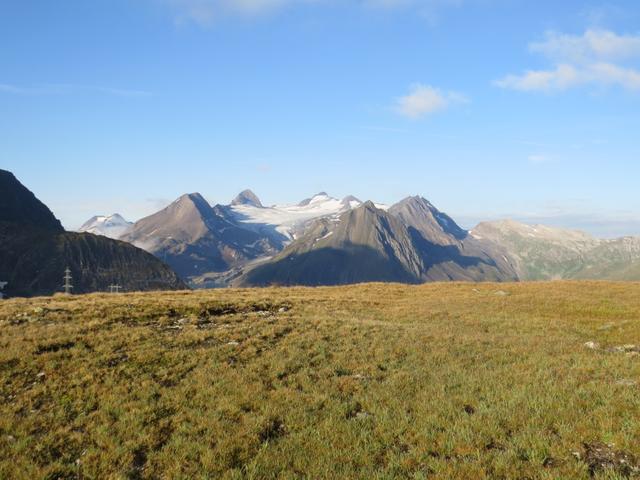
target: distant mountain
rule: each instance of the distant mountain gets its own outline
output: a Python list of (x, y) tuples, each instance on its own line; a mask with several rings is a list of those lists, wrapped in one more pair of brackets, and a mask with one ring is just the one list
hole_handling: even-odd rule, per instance
[[(483, 255), (471, 256), (466, 253), (453, 233), (461, 235), (463, 231), (452, 222), (443, 229), (437, 219), (444, 224), (447, 217), (439, 212), (423, 199), (415, 197), (402, 202), (386, 211), (378, 208), (371, 202), (367, 202), (356, 208), (343, 213), (337, 218), (326, 218), (316, 221), (301, 237), (296, 239), (277, 256), (265, 263), (255, 266), (236, 281), (241, 285), (267, 285), (274, 284), (297, 285), (332, 285), (376, 281), (389, 281), (415, 283), (437, 280), (516, 280), (515, 273), (505, 261), (498, 263), (479, 249), (473, 252)], [(407, 219), (413, 224), (408, 226)]]
[(609, 240), (597, 239), (583, 232), (550, 227), (542, 225), (530, 225), (508, 220), (510, 221), (485, 222), (480, 224), (471, 231), (471, 236), (477, 239), (490, 240), (499, 246), (503, 252), (515, 265), (519, 278), (523, 280), (573, 279), (629, 280), (640, 280), (640, 238), (631, 237)]
[[(268, 239), (252, 231), (238, 226), (221, 215), (198, 193), (193, 193), (182, 196), (164, 209), (135, 223), (122, 239), (152, 253), (166, 262), (182, 277), (191, 281), (202, 275), (214, 272), (223, 272), (256, 258), (276, 253), (277, 249)], [(261, 208), (251, 205), (250, 208)]]
[(4, 292), (10, 296), (46, 295), (61, 291), (63, 273), (66, 267), (70, 268), (73, 277), (74, 293), (82, 293), (107, 290), (110, 284), (117, 283), (127, 290), (161, 290), (187, 288), (184, 284), (168, 267), (151, 255), (129, 244), (90, 234), (65, 232), (60, 223), (46, 206), (41, 202), (9, 172), (0, 170), (0, 184), (2, 191), (0, 198), (0, 280), (8, 282)]
[(259, 199), (251, 190), (247, 189), (238, 194), (231, 203), (232, 206), (243, 205), (247, 205), (259, 208), (264, 207)]
[(623, 238), (600, 241), (597, 247), (588, 252), (581, 269), (575, 274), (573, 278), (578, 279), (597, 279), (621, 281), (640, 281), (640, 238), (636, 237), (625, 237)]
[(133, 223), (127, 221), (119, 214), (116, 213), (108, 216), (95, 216), (83, 224), (78, 231), (100, 235), (114, 239), (118, 239), (121, 237), (132, 227)]

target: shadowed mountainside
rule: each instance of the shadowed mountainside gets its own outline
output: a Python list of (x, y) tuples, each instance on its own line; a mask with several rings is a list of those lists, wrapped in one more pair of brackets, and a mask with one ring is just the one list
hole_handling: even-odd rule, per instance
[[(440, 280), (516, 280), (515, 273), (506, 262), (498, 263), (479, 248), (465, 248), (465, 244), (454, 235), (445, 231), (437, 221), (430, 225), (417, 214), (412, 216), (413, 223), (422, 227), (422, 231), (403, 222), (401, 218), (378, 208), (371, 202), (366, 202), (361, 206), (342, 214), (337, 221), (323, 219), (314, 223), (303, 236), (293, 242), (273, 259), (250, 270), (237, 280), (238, 285), (266, 285), (273, 284), (296, 285), (329, 285), (375, 281), (386, 281), (412, 283)], [(420, 209), (428, 203), (423, 199), (408, 199), (407, 210)], [(461, 237), (464, 231), (451, 222), (447, 227)], [(471, 255), (470, 250), (479, 255)], [(430, 219), (437, 218), (431, 214)]]
[(63, 274), (66, 267), (70, 267), (73, 278), (74, 292), (79, 293), (106, 290), (110, 284), (117, 283), (127, 290), (153, 290), (182, 289), (186, 287), (176, 274), (155, 257), (129, 244), (95, 235), (65, 232), (60, 223), (46, 206), (41, 202), (9, 172), (0, 170), (0, 179), (3, 189), (0, 205), (0, 280), (9, 282), (4, 291), (10, 296), (46, 295), (61, 291)]

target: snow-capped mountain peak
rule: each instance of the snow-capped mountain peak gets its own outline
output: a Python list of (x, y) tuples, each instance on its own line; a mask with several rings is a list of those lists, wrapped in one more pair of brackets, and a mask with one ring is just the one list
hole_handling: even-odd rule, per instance
[(118, 239), (130, 229), (133, 223), (126, 220), (120, 214), (116, 213), (108, 216), (94, 216), (80, 227), (79, 231), (104, 236), (109, 238)]
[(349, 196), (342, 200), (332, 197), (325, 192), (321, 192), (296, 204), (274, 205), (270, 207), (258, 207), (248, 204), (233, 204), (228, 207), (235, 221), (250, 230), (263, 231), (265, 227), (269, 227), (290, 240), (295, 238), (295, 231), (308, 222), (318, 218), (335, 216), (359, 206), (363, 203), (353, 196)]

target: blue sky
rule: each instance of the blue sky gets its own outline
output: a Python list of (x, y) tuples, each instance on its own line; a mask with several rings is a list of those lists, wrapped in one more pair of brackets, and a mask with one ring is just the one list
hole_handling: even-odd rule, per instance
[(296, 202), (322, 189), (339, 198), (348, 194), (389, 204), (411, 194), (421, 194), (469, 228), (478, 220), (509, 217), (585, 229), (602, 236), (640, 234), (640, 136), (640, 5), (633, 0), (610, 3), (571, 1), (477, 0), (47, 0), (0, 0), (0, 168), (10, 169), (72, 229), (94, 214), (119, 213), (134, 220), (159, 209), (184, 192), (200, 191), (211, 203), (226, 203), (241, 189), (252, 188), (266, 204)]

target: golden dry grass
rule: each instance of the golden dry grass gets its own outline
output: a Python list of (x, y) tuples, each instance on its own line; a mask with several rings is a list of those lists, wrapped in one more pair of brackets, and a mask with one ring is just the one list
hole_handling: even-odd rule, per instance
[[(634, 351), (616, 351), (614, 347), (640, 343), (640, 283), (559, 282), (522, 284), (435, 284), (412, 286), (374, 284), (334, 288), (255, 289), (17, 299), (0, 302), (0, 478), (374, 478), (504, 479), (619, 478), (635, 475), (634, 462), (640, 451), (640, 357)], [(590, 459), (589, 447), (600, 443), (632, 466), (613, 462), (608, 469)], [(596, 350), (583, 346), (589, 340), (601, 344)]]

